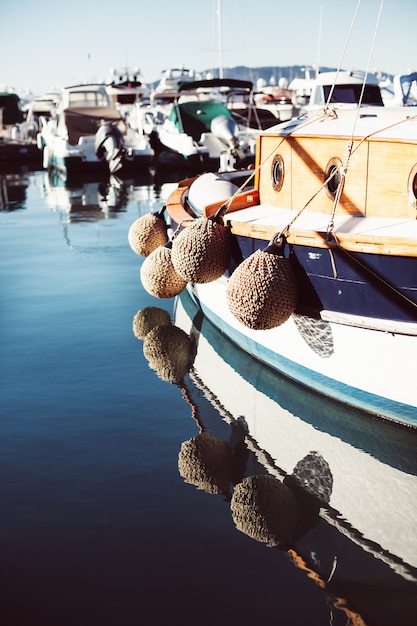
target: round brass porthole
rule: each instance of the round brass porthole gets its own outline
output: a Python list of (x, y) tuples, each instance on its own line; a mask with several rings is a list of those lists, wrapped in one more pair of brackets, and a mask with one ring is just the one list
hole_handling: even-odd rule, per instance
[(411, 170), (408, 180), (408, 193), (409, 201), (411, 205), (414, 209), (417, 209), (417, 162)]
[(326, 184), (326, 192), (328, 196), (332, 199), (334, 198), (337, 190), (341, 181), (340, 168), (342, 164), (341, 159), (337, 157), (333, 157), (328, 163), (325, 170), (324, 175), (324, 181)]
[(284, 179), (284, 175), (285, 171), (283, 158), (280, 154), (276, 154), (273, 159), (271, 170), (272, 185), (274, 190), (279, 193), (283, 185)]

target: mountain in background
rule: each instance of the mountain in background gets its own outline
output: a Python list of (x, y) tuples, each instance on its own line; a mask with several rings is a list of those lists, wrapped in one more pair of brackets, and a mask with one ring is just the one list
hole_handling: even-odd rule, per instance
[[(295, 78), (307, 78), (309, 73), (311, 78), (315, 78), (315, 70), (309, 66), (296, 66), (270, 66), (251, 68), (244, 66), (239, 66), (231, 68), (224, 68), (224, 77), (253, 81), (255, 87), (259, 79), (263, 80), (268, 84), (272, 83), (277, 85), (281, 77), (287, 79), (288, 84)], [(338, 68), (326, 68), (324, 67), (320, 69), (321, 72), (330, 71), (334, 71)]]
[[(311, 78), (315, 78), (315, 70), (310, 66), (295, 65), (293, 66), (269, 66), (253, 68), (245, 66), (238, 66), (230, 68), (224, 68), (223, 73), (223, 77), (250, 81), (256, 86), (257, 81), (261, 79), (267, 84), (277, 84), (282, 76), (288, 80), (288, 84), (295, 78), (307, 78), (309, 73)], [(205, 77), (209, 75), (214, 78), (219, 78), (219, 72), (218, 68), (204, 70), (198, 73)], [(337, 68), (326, 68), (322, 67), (320, 71), (335, 71)], [(155, 88), (159, 80), (149, 84), (149, 87)]]
[[(224, 78), (230, 78), (242, 80), (247, 80), (253, 82), (255, 89), (258, 80), (262, 79), (267, 84), (278, 84), (280, 78), (286, 78), (289, 85), (294, 78), (315, 78), (315, 70), (312, 66), (293, 65), (291, 66), (268, 66), (252, 68), (245, 66), (238, 66), (230, 68), (224, 68), (223, 73)], [(213, 69), (207, 69), (200, 73), (205, 76), (210, 74), (214, 77), (218, 77), (219, 73), (218, 68)], [(336, 67), (321, 67), (319, 72), (337, 71)], [(392, 80), (392, 76), (386, 75), (383, 73), (378, 72), (379, 76)], [(159, 81), (157, 81), (150, 87), (155, 87)]]

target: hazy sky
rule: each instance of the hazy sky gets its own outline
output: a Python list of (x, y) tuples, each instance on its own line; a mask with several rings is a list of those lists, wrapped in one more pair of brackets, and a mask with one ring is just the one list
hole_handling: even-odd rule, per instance
[[(378, 30), (375, 35), (381, 0), (292, 0), (221, 0), (221, 29), (216, 15), (217, 0), (99, 0), (74, 0), (64, 3), (53, 0), (0, 0), (0, 83), (18, 91), (27, 90), (40, 94), (55, 86), (63, 86), (86, 81), (98, 81), (107, 79), (111, 68), (139, 67), (146, 81), (152, 82), (160, 78), (162, 70), (183, 65), (198, 71), (219, 67), (221, 60), (224, 68), (245, 65), (249, 67), (299, 65), (341, 66), (345, 69), (376, 69), (390, 73), (403, 73), (417, 69), (417, 0), (385, 0)], [(219, 44), (219, 30), (222, 34), (222, 45)], [(356, 24), (351, 27), (357, 11)]]

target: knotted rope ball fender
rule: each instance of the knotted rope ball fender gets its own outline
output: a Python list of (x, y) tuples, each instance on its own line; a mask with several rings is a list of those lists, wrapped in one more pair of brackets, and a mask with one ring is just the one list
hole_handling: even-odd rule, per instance
[(296, 308), (298, 291), (296, 279), (290, 260), (283, 256), (283, 238), (277, 243), (273, 242), (264, 250), (258, 250), (240, 264), (235, 270), (230, 278), (226, 292), (229, 309), (234, 316), (246, 327), (256, 330), (265, 330), (279, 326), (289, 318)]
[(178, 465), (179, 473), (186, 483), (191, 484), (209, 494), (230, 494), (231, 474), (231, 451), (228, 443), (206, 432), (202, 432), (191, 439), (182, 443), (178, 459)]
[(159, 298), (169, 298), (174, 297), (183, 291), (187, 283), (177, 272), (173, 266), (171, 256), (171, 241), (167, 244), (156, 248), (144, 261), (140, 270), (140, 276), (142, 284), (146, 291), (152, 295)]
[(186, 282), (195, 283), (205, 283), (213, 281), (223, 275), (229, 265), (231, 254), (231, 245), (229, 228), (217, 220), (215, 216), (207, 218), (203, 217), (195, 220), (191, 225), (183, 229), (173, 240), (172, 253), (172, 262), (177, 272)]
[(133, 332), (136, 338), (143, 340), (150, 331), (157, 326), (162, 325), (170, 324), (171, 322), (170, 316), (167, 310), (151, 306), (138, 311), (134, 316), (132, 326)]
[(265, 543), (272, 547), (277, 547), (281, 549), (286, 549), (290, 546), (294, 536), (298, 519), (297, 501), (291, 489), (274, 477), (269, 475), (255, 475), (245, 479), (235, 487), (231, 502), (232, 517), (237, 529), (257, 541)]
[(192, 347), (190, 339), (183, 330), (172, 324), (168, 324), (155, 327), (145, 335), (143, 347), (143, 352), (145, 357), (148, 361), (149, 367), (154, 370), (161, 379), (172, 383), (179, 384), (191, 366), (192, 358)]
[(150, 213), (140, 217), (130, 226), (128, 233), (128, 240), (131, 248), (136, 254), (147, 257), (150, 253), (158, 247), (163, 245), (168, 242), (167, 226), (163, 216), (164, 206), (159, 213), (153, 214)]

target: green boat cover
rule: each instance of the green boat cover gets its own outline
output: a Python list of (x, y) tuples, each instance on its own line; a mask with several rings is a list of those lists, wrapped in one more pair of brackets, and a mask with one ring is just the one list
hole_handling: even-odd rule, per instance
[(208, 101), (188, 101), (180, 104), (176, 103), (171, 112), (168, 119), (174, 123), (178, 129), (193, 137), (194, 141), (199, 141), (202, 133), (209, 132), (212, 120), (220, 115), (224, 115), (229, 118), (233, 119), (232, 115), (228, 108), (221, 103)]

